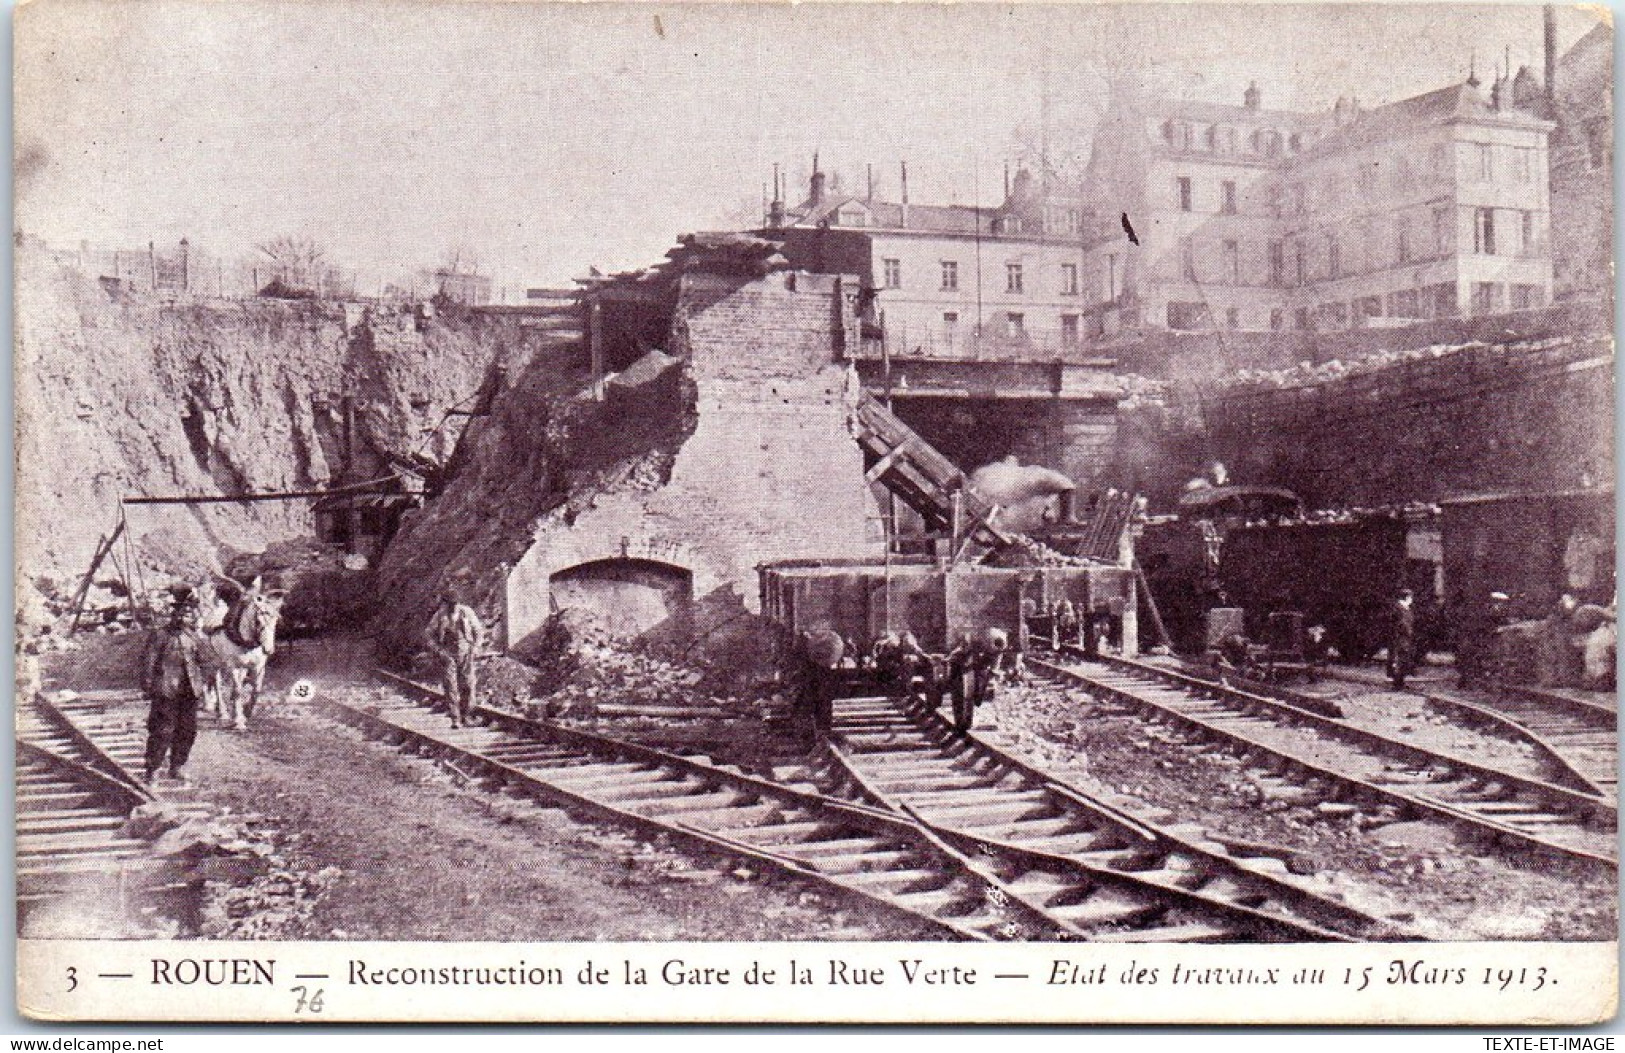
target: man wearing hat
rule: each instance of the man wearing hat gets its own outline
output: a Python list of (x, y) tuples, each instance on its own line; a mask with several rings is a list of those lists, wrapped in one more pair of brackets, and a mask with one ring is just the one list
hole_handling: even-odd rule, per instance
[(1463, 688), (1487, 686), (1494, 677), (1498, 632), (1510, 622), (1509, 608), (1510, 596), (1505, 592), (1491, 591), (1487, 603), (1467, 619), (1457, 645), (1458, 685)]
[(442, 590), (439, 604), (426, 629), (425, 636), (429, 648), (441, 665), (442, 676), (452, 727), (458, 727), (469, 722), (476, 697), (476, 660), (484, 645), (485, 629), (474, 609), (461, 602), (460, 590), (454, 583)]
[(170, 777), (185, 783), (183, 771), (196, 737), (198, 701), (204, 681), (200, 654), (201, 638), (195, 627), (196, 599), (190, 586), (175, 586), (169, 590), (171, 603), (167, 624), (152, 631), (141, 661), (141, 688), (150, 700), (147, 743), (145, 753), (145, 782), (152, 783), (167, 759)]
[(1416, 626), (1414, 606), (1414, 595), (1410, 589), (1401, 589), (1392, 610), (1392, 619), (1387, 661), (1387, 674), (1395, 690), (1404, 690), (1406, 678), (1414, 668), (1416, 660)]

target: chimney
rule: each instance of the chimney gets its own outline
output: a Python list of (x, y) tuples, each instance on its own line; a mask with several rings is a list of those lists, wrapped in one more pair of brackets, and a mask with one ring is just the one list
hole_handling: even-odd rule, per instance
[(825, 196), (826, 178), (819, 168), (819, 157), (816, 151), (813, 155), (813, 168), (810, 182), (809, 205), (815, 208), (824, 202)]
[(867, 184), (867, 201), (872, 203), (874, 198), (874, 182), (873, 167), (872, 163), (866, 164)]
[(1004, 165), (1004, 196), (1007, 202), (1011, 192), (1010, 167), (1007, 160)]
[(1554, 7), (1550, 4), (1546, 4), (1543, 11), (1543, 26), (1544, 68), (1545, 79), (1544, 88), (1549, 111), (1547, 115), (1554, 118), (1557, 112), (1555, 95), (1557, 71), (1556, 26)]
[(773, 167), (773, 193), (769, 211), (768, 223), (769, 229), (780, 229), (784, 226), (785, 218), (785, 205), (782, 195), (782, 187), (780, 169), (780, 165), (775, 163)]
[(909, 222), (908, 173), (906, 160), (901, 165), (901, 206), (900, 227), (908, 228)]
[(1246, 109), (1256, 111), (1260, 109), (1261, 105), (1261, 93), (1255, 82), (1251, 82), (1244, 93), (1244, 105)]
[(1467, 86), (1477, 89), (1480, 85), (1480, 82), (1476, 75), (1476, 51), (1470, 53), (1470, 65), (1469, 76), (1466, 82)]
[(1346, 123), (1351, 115), (1352, 107), (1350, 101), (1345, 97), (1339, 96), (1335, 104), (1333, 113), (1335, 125), (1340, 126)]

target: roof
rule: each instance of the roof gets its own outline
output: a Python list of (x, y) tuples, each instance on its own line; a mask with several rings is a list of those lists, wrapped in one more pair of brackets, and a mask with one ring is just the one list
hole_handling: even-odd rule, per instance
[(1458, 83), (1359, 113), (1352, 121), (1336, 128), (1329, 128), (1326, 135), (1294, 157), (1299, 160), (1321, 157), (1356, 146), (1379, 141), (1390, 141), (1418, 128), (1445, 124), (1456, 120), (1476, 120), (1526, 124), (1533, 127), (1550, 127), (1549, 123), (1530, 113), (1513, 108), (1495, 110), (1479, 90), (1466, 83)]
[(903, 206), (899, 203), (870, 200), (853, 195), (827, 198), (815, 208), (805, 202), (790, 218), (795, 225), (816, 226), (847, 205), (856, 204), (869, 215), (868, 227), (964, 233), (976, 233), (979, 228), (985, 232), (989, 210), (973, 206), (951, 205), (909, 205), (906, 229), (902, 220)]
[(1199, 100), (1162, 99), (1154, 105), (1154, 115), (1165, 118), (1184, 119), (1209, 123), (1229, 123), (1286, 127), (1302, 127), (1319, 125), (1326, 120), (1326, 114), (1272, 109), (1254, 109), (1239, 105), (1216, 103)]

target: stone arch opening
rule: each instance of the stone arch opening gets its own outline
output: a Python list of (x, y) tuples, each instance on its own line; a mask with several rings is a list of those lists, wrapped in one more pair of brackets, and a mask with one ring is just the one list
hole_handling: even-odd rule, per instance
[(611, 639), (633, 640), (658, 627), (682, 626), (691, 614), (693, 602), (693, 572), (683, 567), (658, 561), (625, 557), (613, 557), (576, 564), (553, 573), (548, 581), (552, 608), (585, 612)]

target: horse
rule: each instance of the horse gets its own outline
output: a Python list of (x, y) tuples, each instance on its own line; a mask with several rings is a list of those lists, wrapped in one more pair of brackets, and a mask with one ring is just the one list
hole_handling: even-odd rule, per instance
[[(247, 719), (253, 715), (269, 658), (275, 651), (275, 638), (284, 594), (263, 592), (260, 579), (256, 579), (232, 606), (222, 624), (206, 630), (204, 653), (210, 667), (209, 686), (205, 696), (210, 712), (230, 721), (237, 730), (245, 730)], [(226, 701), (229, 697), (231, 711), (228, 718)]]

